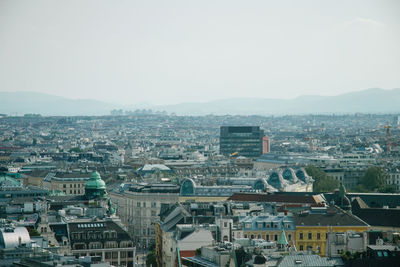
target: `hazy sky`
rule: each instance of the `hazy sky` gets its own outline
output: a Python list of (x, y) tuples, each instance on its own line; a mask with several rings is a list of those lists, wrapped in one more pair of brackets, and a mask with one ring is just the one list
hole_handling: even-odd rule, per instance
[(239, 97), (290, 98), (306, 94), (332, 95), (375, 87), (390, 89), (400, 86), (400, 1), (395, 0), (325, 1), (285, 1), (183, 0), (137, 1), (93, 0), (37, 1), (0, 0), (0, 91), (35, 91), (73, 98), (92, 98), (100, 100), (130, 104), (145, 102), (160, 104)]

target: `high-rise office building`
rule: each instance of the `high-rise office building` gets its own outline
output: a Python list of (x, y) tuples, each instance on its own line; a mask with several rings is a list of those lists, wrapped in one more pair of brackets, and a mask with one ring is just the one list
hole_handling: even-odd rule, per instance
[(220, 131), (220, 154), (225, 155), (233, 155), (249, 157), (258, 157), (263, 154), (263, 141), (264, 131), (258, 126), (221, 126)]

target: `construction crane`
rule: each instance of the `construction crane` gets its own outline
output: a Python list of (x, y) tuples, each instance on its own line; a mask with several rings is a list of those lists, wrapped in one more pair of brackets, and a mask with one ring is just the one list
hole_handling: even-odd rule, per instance
[(304, 139), (302, 140), (309, 141), (309, 148), (310, 152), (313, 152), (314, 149), (313, 144), (313, 137), (311, 136), (309, 137), (302, 138)]
[(235, 152), (233, 153), (229, 156), (233, 157), (237, 156), (239, 153), (240, 152)]
[(390, 154), (391, 150), (390, 135), (390, 127), (392, 127), (388, 124), (383, 127), (386, 129), (386, 153), (389, 154)]

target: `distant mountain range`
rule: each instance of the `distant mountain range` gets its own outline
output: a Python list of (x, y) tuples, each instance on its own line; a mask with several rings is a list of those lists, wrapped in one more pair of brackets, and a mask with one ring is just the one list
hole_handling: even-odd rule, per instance
[[(173, 105), (148, 106), (147, 109), (152, 109), (156, 111), (165, 111), (169, 113), (173, 112), (179, 115), (205, 115), (209, 114), (222, 115), (273, 115), (296, 114), (323, 114), (370, 113), (400, 113), (400, 88), (389, 90), (385, 90), (376, 88), (366, 90), (348, 93), (335, 96), (326, 96), (306, 95), (291, 99), (238, 98), (225, 99), (201, 103), (197, 102), (191, 103), (184, 103)], [(130, 107), (88, 99), (75, 100), (46, 94), (31, 92), (0, 92), (0, 113), (22, 115), (28, 113), (38, 113), (44, 115), (109, 115), (111, 110), (115, 109), (134, 110), (141, 107), (129, 106)]]
[(75, 100), (47, 94), (32, 92), (0, 92), (0, 113), (3, 113), (11, 115), (22, 115), (31, 113), (45, 115), (63, 115), (67, 116), (84, 115), (109, 115), (111, 110), (120, 107), (119, 105), (107, 103), (90, 99), (83, 99)]
[(301, 114), (322, 114), (333, 113), (337, 114), (352, 113), (396, 113), (400, 112), (400, 89), (385, 90), (377, 88), (370, 89), (333, 96), (304, 95), (293, 99), (275, 99), (253, 98), (239, 98), (225, 99), (202, 103), (185, 103), (158, 107), (159, 109), (180, 114), (195, 114), (199, 115), (212, 114), (220, 115), (227, 114), (237, 115), (235, 114), (248, 115), (255, 114), (264, 115)]

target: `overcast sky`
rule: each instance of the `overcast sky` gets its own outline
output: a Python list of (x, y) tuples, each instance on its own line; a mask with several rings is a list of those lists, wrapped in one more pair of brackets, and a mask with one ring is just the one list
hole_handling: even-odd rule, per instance
[(400, 87), (400, 1), (375, 0), (345, 1), (265, 1), (204, 0), (158, 1), (110, 1), (94, 0), (37, 1), (0, 0), (0, 91), (35, 91), (73, 98), (91, 98), (115, 103), (134, 104), (145, 102), (155, 104), (168, 104), (184, 102), (196, 102), (235, 97), (290, 98), (307, 94), (332, 95), (375, 87), (388, 89)]

